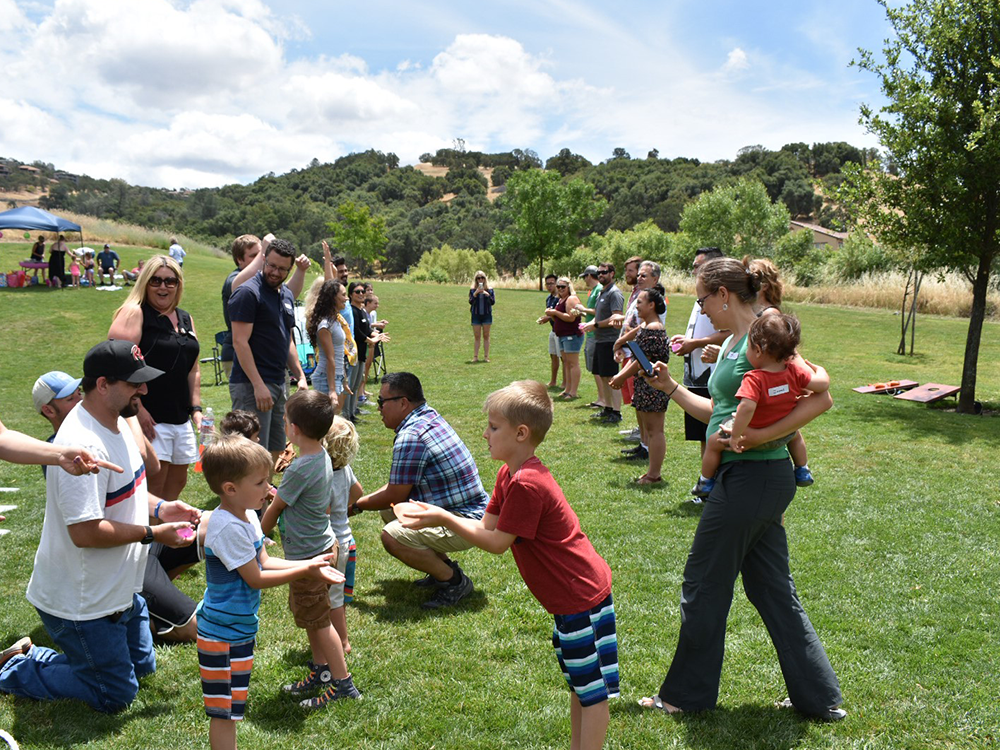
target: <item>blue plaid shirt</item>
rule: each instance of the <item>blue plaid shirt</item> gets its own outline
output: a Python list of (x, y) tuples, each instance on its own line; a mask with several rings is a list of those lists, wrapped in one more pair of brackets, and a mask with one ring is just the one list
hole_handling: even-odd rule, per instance
[(489, 499), (483, 487), (474, 461), (469, 451), (450, 425), (433, 408), (423, 404), (410, 413), (397, 428), (389, 479), (389, 484), (413, 485), (409, 499), (441, 507), (457, 515), (474, 519), (481, 519)]

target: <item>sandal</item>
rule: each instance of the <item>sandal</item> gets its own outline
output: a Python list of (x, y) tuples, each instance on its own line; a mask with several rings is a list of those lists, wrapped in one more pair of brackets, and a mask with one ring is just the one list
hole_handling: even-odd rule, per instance
[(664, 703), (662, 699), (657, 695), (649, 697), (644, 697), (639, 699), (638, 703), (642, 708), (658, 710), (669, 715), (673, 715), (683, 713), (683, 709)]
[(635, 484), (640, 485), (647, 485), (658, 484), (663, 482), (662, 477), (655, 477), (655, 478), (648, 476), (648, 473), (634, 479)]

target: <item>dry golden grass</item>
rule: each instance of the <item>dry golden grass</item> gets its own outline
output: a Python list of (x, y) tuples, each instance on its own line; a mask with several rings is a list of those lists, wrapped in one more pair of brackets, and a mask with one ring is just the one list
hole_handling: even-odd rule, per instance
[[(832, 285), (801, 287), (786, 283), (784, 294), (784, 301), (836, 305), (850, 307), (900, 310), (907, 278), (904, 273), (885, 273), (865, 277), (857, 282)], [(918, 313), (958, 317), (969, 317), (972, 299), (971, 288), (967, 281), (957, 274), (951, 273), (940, 278), (931, 274), (924, 276), (918, 300)], [(694, 280), (689, 274), (667, 270), (660, 278), (667, 294), (694, 294)], [(493, 282), (497, 288), (532, 290), (538, 290), (538, 278), (532, 275), (501, 276)], [(994, 291), (988, 295), (987, 317), (993, 319), (1000, 317), (1000, 294)]]

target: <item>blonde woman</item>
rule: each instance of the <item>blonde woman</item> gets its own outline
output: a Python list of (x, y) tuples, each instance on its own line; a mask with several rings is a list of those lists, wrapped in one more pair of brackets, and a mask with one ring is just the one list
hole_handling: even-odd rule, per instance
[(478, 362), (481, 339), (483, 344), (484, 352), (484, 361), (489, 363), (490, 335), (490, 330), (492, 323), (492, 309), (495, 302), (495, 292), (490, 286), (485, 273), (481, 271), (476, 271), (469, 294), (469, 302), (471, 310), (471, 319), (474, 336), (474, 357), (473, 362)]
[(187, 467), (198, 459), (197, 439), (190, 425), (193, 420), (195, 431), (200, 429), (202, 417), (200, 390), (199, 344), (191, 315), (179, 307), (184, 285), (181, 267), (169, 256), (155, 255), (146, 263), (124, 303), (115, 313), (108, 334), (108, 338), (129, 340), (138, 345), (147, 363), (165, 373), (147, 384), (147, 392), (142, 395), (138, 419), (144, 435), (149, 439), (160, 461), (160, 470), (148, 477), (149, 492), (166, 500), (177, 500), (187, 481)]
[(584, 338), (580, 320), (580, 300), (576, 295), (572, 283), (568, 277), (559, 277), (556, 281), (555, 288), (558, 301), (555, 307), (546, 309), (545, 314), (553, 320), (553, 329), (558, 339), (566, 385), (565, 390), (556, 397), (563, 400), (572, 400), (578, 398), (578, 390), (581, 373), (579, 362), (579, 354), (583, 347)]

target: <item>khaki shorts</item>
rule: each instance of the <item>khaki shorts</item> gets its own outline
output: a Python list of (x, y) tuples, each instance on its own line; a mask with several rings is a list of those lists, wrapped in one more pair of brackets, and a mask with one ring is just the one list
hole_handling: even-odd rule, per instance
[[(292, 613), (296, 626), (306, 630), (318, 630), (330, 624), (329, 616), (330, 610), (329, 591), (330, 585), (322, 581), (310, 578), (293, 579), (289, 584), (289, 607)], [(334, 551), (333, 546), (321, 555)]]
[(407, 547), (418, 549), (430, 549), (436, 552), (445, 553), (469, 550), (473, 545), (461, 537), (444, 527), (433, 527), (416, 530), (404, 528), (395, 517), (391, 508), (380, 511), (385, 524), (383, 531), (389, 534), (394, 540)]

